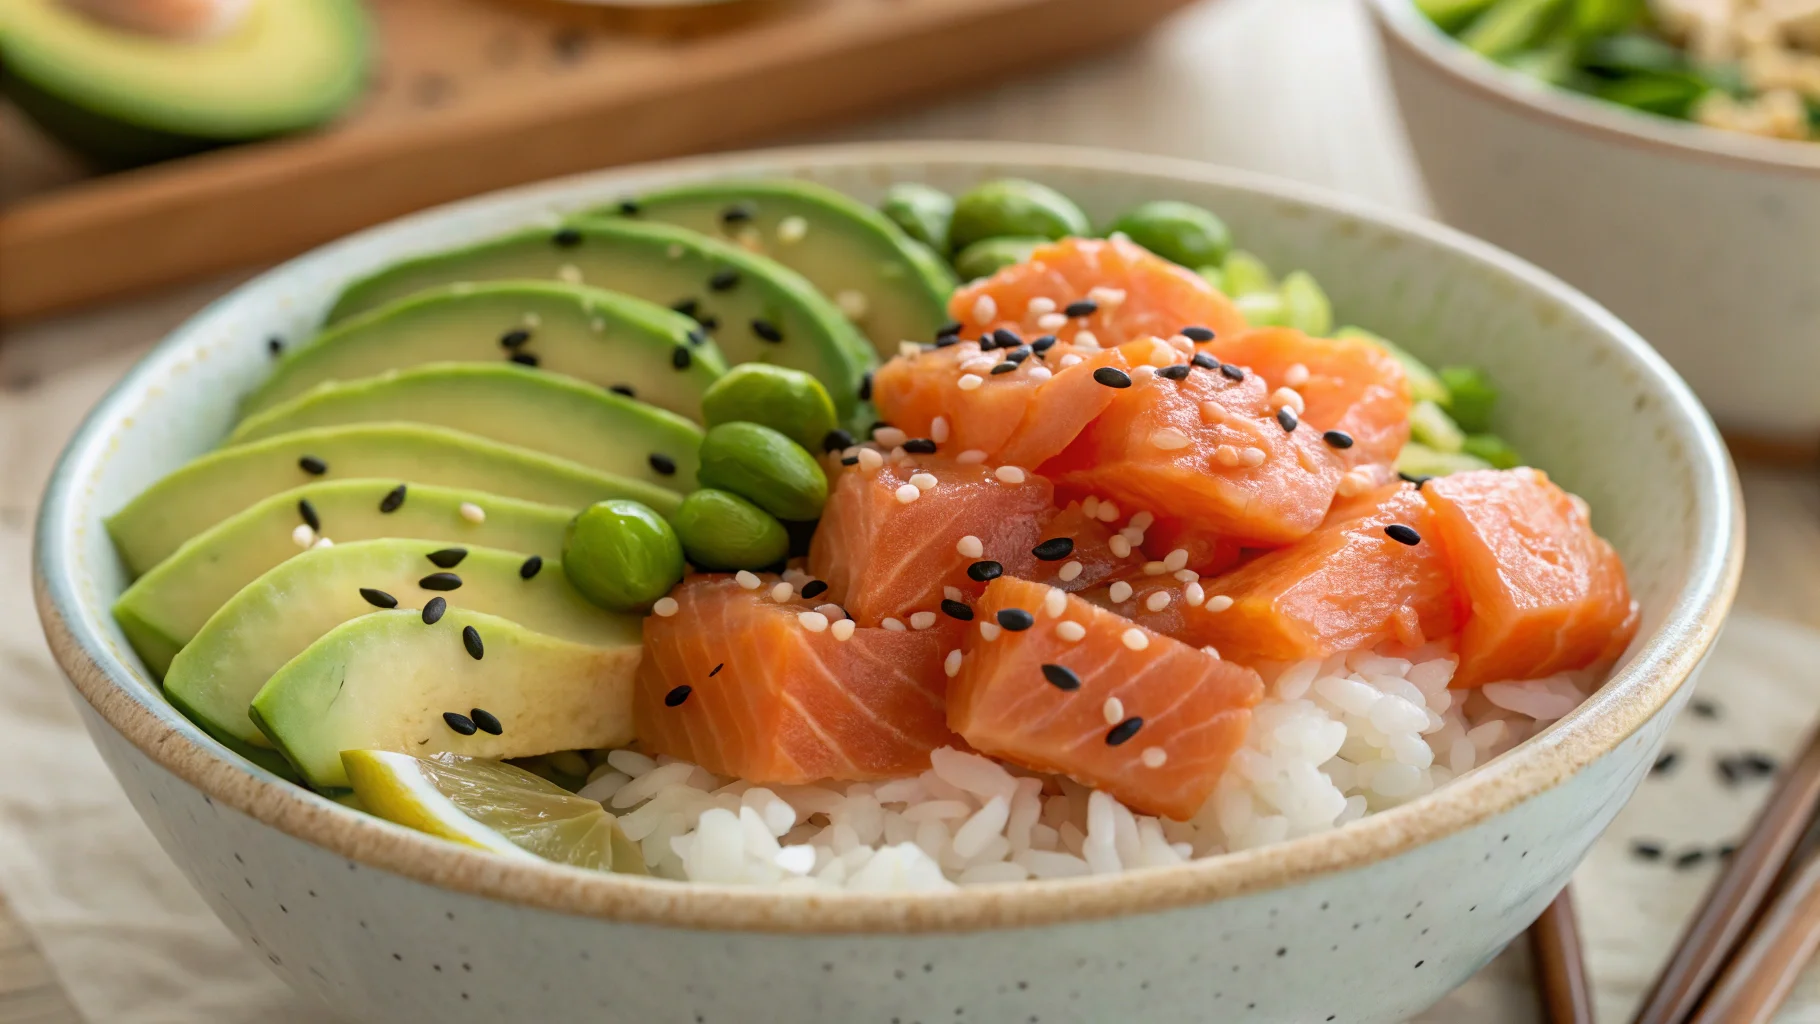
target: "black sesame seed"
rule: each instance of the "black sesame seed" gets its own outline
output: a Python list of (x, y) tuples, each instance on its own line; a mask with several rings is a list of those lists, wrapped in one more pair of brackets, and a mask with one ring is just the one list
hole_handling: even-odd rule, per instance
[(762, 340), (773, 343), (780, 343), (784, 340), (781, 330), (769, 321), (761, 318), (755, 318), (749, 323), (753, 334)]
[(1695, 697), (1690, 701), (1689, 709), (1695, 716), (1706, 719), (1715, 719), (1719, 717), (1721, 712), (1718, 704), (1710, 699), (1701, 697)]
[(945, 323), (936, 330), (935, 337), (939, 339), (953, 337), (957, 337), (964, 328), (964, 325), (957, 321), (950, 321)]
[(954, 337), (938, 337), (934, 344), (934, 348), (939, 349), (950, 347), (958, 344), (959, 340)]
[(358, 589), (361, 597), (373, 606), (384, 609), (396, 608), (398, 603), (395, 597), (381, 590), (363, 587)]
[(693, 357), (688, 347), (678, 346), (672, 350), (671, 362), (674, 368), (680, 371), (688, 369), (692, 365)]
[(1130, 376), (1123, 371), (1111, 366), (1096, 368), (1092, 375), (1096, 382), (1105, 386), (1118, 389), (1130, 388), (1132, 382)]
[(439, 572), (430, 574), (420, 579), (418, 584), (422, 589), (434, 591), (452, 591), (458, 589), (462, 586), (462, 580), (458, 574), (451, 572)]
[(692, 690), (691, 685), (683, 684), (675, 687), (668, 691), (664, 698), (665, 707), (674, 708), (681, 706), (691, 696)]
[(1694, 848), (1683, 852), (1676, 856), (1673, 863), (1676, 870), (1688, 870), (1704, 862), (1707, 857), (1707, 851), (1698, 848)]
[(509, 349), (516, 349), (529, 342), (531, 335), (529, 329), (519, 328), (506, 331), (499, 337), (499, 344), (503, 347)]
[(442, 569), (453, 569), (469, 554), (466, 548), (443, 548), (429, 553), (425, 556), (432, 564)]
[(509, 355), (509, 360), (516, 364), (534, 368), (540, 366), (540, 357), (532, 353), (516, 351)]
[(1110, 729), (1106, 734), (1105, 741), (1108, 746), (1119, 746), (1133, 738), (1142, 727), (1144, 720), (1140, 717), (1134, 716), (1126, 719)]
[(837, 451), (853, 446), (855, 440), (851, 433), (842, 429), (835, 429), (827, 433), (822, 440), (822, 448), (825, 453)]
[(1222, 363), (1219, 368), (1222, 375), (1236, 382), (1242, 382), (1246, 376), (1244, 369), (1235, 365)]
[(1322, 433), (1322, 439), (1331, 447), (1342, 450), (1351, 448), (1354, 444), (1354, 440), (1351, 435), (1339, 430), (1328, 430)]
[(1213, 342), (1216, 336), (1214, 331), (1203, 326), (1192, 325), (1181, 328), (1180, 333), (1192, 341), (1199, 343)]
[(304, 455), (298, 459), (299, 468), (309, 474), (319, 476), (325, 474), (328, 469), (327, 464), (319, 458), (309, 455)]
[(1041, 673), (1047, 681), (1055, 687), (1064, 691), (1074, 691), (1080, 689), (1082, 682), (1076, 673), (1062, 665), (1050, 663), (1046, 663), (1041, 666)]
[(844, 466), (853, 466), (858, 464), (859, 460), (858, 456), (847, 456), (840, 459), (840, 464)]
[(640, 211), (640, 205), (636, 200), (630, 199), (622, 199), (617, 205), (617, 209), (622, 215), (631, 216), (637, 215)]
[(672, 310), (693, 318), (699, 310), (699, 300), (694, 298), (684, 298), (674, 302), (669, 306)]
[(1196, 352), (1191, 359), (1191, 364), (1195, 367), (1211, 370), (1219, 369), (1220, 363), (1210, 355), (1202, 352)]
[(319, 516), (311, 502), (307, 499), (300, 499), (297, 504), (297, 510), (303, 522), (313, 531), (321, 531), (321, 522)]
[(1041, 561), (1057, 561), (1067, 558), (1073, 553), (1074, 545), (1073, 539), (1068, 537), (1058, 537), (1042, 541), (1032, 549), (1032, 554)]
[(529, 580), (537, 576), (543, 567), (543, 558), (538, 555), (531, 555), (520, 565), (519, 572), (521, 579)]
[(872, 398), (873, 384), (873, 375), (870, 371), (863, 375), (857, 394), (860, 401), (868, 401)]
[(481, 708), (470, 709), (469, 717), (479, 731), (495, 736), (503, 734), (503, 727), (498, 718), (491, 713)]
[(903, 445), (906, 452), (917, 454), (934, 454), (937, 450), (937, 445), (934, 440), (925, 438), (912, 438), (906, 440)]
[(1650, 840), (1639, 839), (1633, 841), (1630, 846), (1631, 854), (1638, 859), (1648, 861), (1655, 861), (1660, 859), (1664, 851), (1661, 844)]
[(1741, 763), (1753, 773), (1760, 776), (1774, 775), (1777, 770), (1777, 762), (1767, 755), (1759, 752), (1746, 752), (1740, 756)]
[(1721, 757), (1716, 762), (1716, 766), (1723, 781), (1727, 786), (1736, 786), (1742, 779), (1744, 774), (1740, 764), (1737, 760), (1729, 757)]
[(685, 333), (685, 337), (690, 344), (696, 346), (700, 346), (706, 344), (709, 339), (707, 333), (698, 326), (689, 328)]
[(991, 560), (982, 560), (971, 563), (966, 570), (968, 577), (977, 582), (987, 582), (1000, 577), (1003, 573), (1003, 566), (999, 562)]
[(482, 660), (484, 653), (484, 646), (480, 635), (473, 625), (464, 626), (462, 633), (463, 646), (474, 660)]
[(1015, 371), (1018, 367), (1018, 363), (1009, 361), (1005, 361), (995, 365), (990, 372), (991, 375), (999, 375)]
[(1030, 346), (1034, 352), (1040, 354), (1046, 352), (1057, 343), (1057, 337), (1051, 334), (1046, 334), (1038, 337), (1032, 341)]
[(724, 209), (721, 214), (722, 223), (730, 226), (751, 221), (755, 215), (755, 210), (750, 203), (736, 203)]
[(707, 283), (711, 291), (722, 292), (732, 290), (739, 282), (740, 276), (738, 270), (731, 268), (724, 268), (712, 274)]
[(817, 580), (812, 580), (802, 586), (800, 593), (803, 598), (812, 599), (827, 591), (828, 585), (825, 581)]
[(677, 468), (673, 459), (661, 453), (653, 453), (648, 456), (648, 463), (654, 471), (661, 475), (668, 476), (674, 475)]
[(427, 625), (432, 625), (439, 621), (445, 612), (448, 604), (445, 599), (439, 596), (433, 598), (425, 604), (422, 613), (423, 622)]
[(1022, 609), (1010, 608), (999, 611), (996, 616), (997, 623), (1004, 629), (1015, 632), (1027, 630), (1034, 624), (1034, 617), (1028, 612)]
[(997, 340), (990, 332), (981, 336), (977, 341), (977, 345), (982, 352), (996, 350), (998, 346)]
[(1289, 406), (1284, 406), (1277, 411), (1275, 418), (1285, 432), (1293, 432), (1297, 427), (1299, 422), (1294, 411)]
[(1414, 484), (1418, 490), (1433, 477), (1425, 475), (1415, 475), (1399, 472), (1398, 477), (1406, 482)]
[(1027, 345), (1021, 345), (1005, 353), (1004, 359), (1010, 362), (1020, 364), (1028, 358), (1032, 354), (1032, 349)]
[(446, 712), (441, 716), (450, 729), (463, 736), (473, 736), (477, 731), (476, 723), (466, 716), (456, 712)]
[(561, 248), (571, 248), (579, 245), (582, 240), (582, 235), (576, 228), (566, 227), (555, 232), (552, 237), (553, 244)]
[(267, 339), (267, 350), (270, 356), (275, 357), (279, 357), (284, 353), (285, 343), (281, 337), (276, 336), (272, 336)]
[(1392, 524), (1385, 527), (1385, 534), (1399, 543), (1409, 546), (1415, 546), (1421, 542), (1421, 538), (1418, 532), (1405, 524)]
[(1679, 752), (1671, 749), (1662, 753), (1657, 759), (1650, 770), (1650, 774), (1663, 774), (1672, 770), (1679, 760)]
[(724, 663), (719, 663), (708, 673), (708, 677), (712, 678), (720, 673), (724, 667)]
[(696, 318), (696, 322), (704, 329), (708, 331), (713, 331), (719, 328), (719, 323), (718, 318), (712, 315), (703, 315)]
[(1180, 381), (1187, 378), (1192, 368), (1189, 364), (1175, 364), (1155, 370), (1156, 376), (1173, 381)]
[(387, 514), (393, 513), (403, 506), (407, 495), (407, 485), (399, 484), (384, 496), (379, 506), (381, 512)]
[(636, 394), (633, 387), (623, 383), (609, 386), (608, 390), (616, 394), (629, 398), (636, 399)]
[(1071, 318), (1089, 317), (1099, 309), (1098, 302), (1091, 300), (1080, 300), (1069, 304), (1063, 308), (1064, 315)]
[(950, 599), (945, 599), (939, 603), (941, 610), (950, 617), (963, 621), (972, 621), (974, 617), (973, 609), (962, 602)]
[(1020, 347), (1024, 344), (1022, 338), (1014, 331), (1003, 328), (992, 331), (992, 338), (998, 348), (1010, 349)]

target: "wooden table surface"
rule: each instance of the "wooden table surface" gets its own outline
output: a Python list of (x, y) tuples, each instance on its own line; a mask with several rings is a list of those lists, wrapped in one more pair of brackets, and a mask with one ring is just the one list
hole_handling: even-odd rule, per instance
[[(1383, 203), (1421, 209), (1421, 195), (1376, 70), (1376, 58), (1353, 0), (1213, 0), (1180, 18), (1144, 44), (1056, 74), (944, 106), (838, 133), (840, 138), (981, 137), (1101, 144), (1235, 164), (1346, 190)], [(36, 499), (45, 459), (41, 450), (24, 459), (8, 443), (61, 444), (3, 419), (8, 404), (77, 375), (96, 358), (118, 359), (141, 348), (225, 283), (16, 328), (0, 348), (0, 472), (25, 464), (25, 472), (0, 481), (0, 516), (24, 524)], [(1749, 514), (1749, 551), (1739, 608), (1820, 628), (1820, 474), (1814, 470), (1747, 465), (1740, 467)], [(43, 960), (0, 899), (0, 1024), (75, 1024), (79, 1018)]]

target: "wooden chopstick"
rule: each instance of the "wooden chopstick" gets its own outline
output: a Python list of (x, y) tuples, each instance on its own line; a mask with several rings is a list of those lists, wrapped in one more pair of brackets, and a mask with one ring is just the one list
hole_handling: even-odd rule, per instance
[(1594, 1019), (1591, 998), (1571, 888), (1564, 888), (1528, 931), (1536, 981), (1549, 1024), (1593, 1024)]
[(1688, 1021), (1787, 867), (1791, 856), (1812, 823), (1820, 797), (1820, 729), (1810, 736), (1801, 754), (1788, 768), (1746, 837), (1684, 933), (1675, 952), (1658, 977), (1635, 1019), (1635, 1024), (1683, 1024)]
[(1769, 1024), (1820, 944), (1820, 857), (1809, 857), (1798, 869), (1787, 886), (1779, 890), (1767, 912), (1731, 958), (1692, 1019), (1692, 1024)]

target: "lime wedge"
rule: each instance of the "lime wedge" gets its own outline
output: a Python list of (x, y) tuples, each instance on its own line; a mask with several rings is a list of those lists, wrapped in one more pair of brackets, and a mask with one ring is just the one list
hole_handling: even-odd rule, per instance
[(600, 803), (571, 793), (527, 771), (497, 761), (446, 753), (423, 757), (378, 750), (350, 750), (341, 755), (352, 789), (369, 814), (459, 843), (515, 857), (534, 855), (570, 866), (632, 874), (646, 874), (641, 853)]

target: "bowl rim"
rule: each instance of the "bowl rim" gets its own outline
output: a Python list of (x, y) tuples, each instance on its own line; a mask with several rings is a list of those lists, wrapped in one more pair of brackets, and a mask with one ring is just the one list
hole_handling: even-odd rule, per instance
[(899, 142), (766, 149), (659, 162), (580, 175), (463, 200), (371, 228), (274, 268), (231, 291), (172, 333), (118, 382), (85, 418), (60, 458), (41, 505), (34, 548), (33, 589), (50, 647), (71, 683), (102, 720), (148, 758), (215, 800), (295, 838), (364, 865), (458, 892), (552, 911), (624, 922), (712, 930), (800, 934), (960, 932), (1038, 926), (1168, 910), (1286, 886), (1374, 863), (1474, 826), (1564, 781), (1617, 746), (1669, 703), (1715, 640), (1738, 584), (1744, 550), (1741, 496), (1726, 448), (1689, 389), (1642, 339), (1596, 303), (1517, 257), (1441, 225), (1266, 176), (1173, 158), (1145, 157), (1143, 173), (1235, 189), (1368, 222), (1456, 253), (1541, 293), (1602, 330), (1614, 354), (1636, 368), (1676, 423), (1693, 470), (1695, 517), (1703, 549), (1660, 626), (1598, 692), (1545, 733), (1427, 796), (1332, 832), (1186, 864), (1083, 878), (973, 887), (950, 893), (793, 892), (607, 875), (467, 849), (366, 815), (279, 779), (233, 755), (166, 703), (134, 692), (135, 673), (123, 660), (81, 601), (72, 550), (90, 474), (105, 457), (110, 433), (140, 397), (163, 353), (188, 345), (192, 328), (233, 297), (345, 245), (500, 203), (582, 187), (610, 188), (615, 178), (679, 173), (734, 175), (758, 163), (873, 168), (911, 162), (1049, 167), (1114, 174), (1131, 171), (1132, 154), (1111, 150), (993, 142)]
[(1749, 170), (1820, 178), (1820, 141), (1807, 142), (1760, 137), (1642, 112), (1544, 83), (1474, 53), (1435, 26), (1408, 0), (1369, 0), (1367, 6), (1386, 43), (1468, 90), (1534, 120), (1546, 121), (1577, 133), (1627, 147)]

